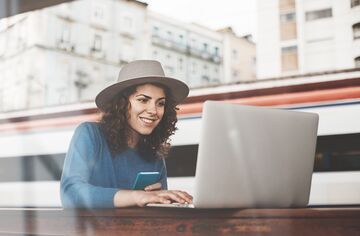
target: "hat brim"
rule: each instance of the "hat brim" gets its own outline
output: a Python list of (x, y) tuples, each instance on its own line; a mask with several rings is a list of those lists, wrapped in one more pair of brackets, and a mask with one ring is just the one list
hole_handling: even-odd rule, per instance
[(182, 101), (188, 96), (189, 92), (189, 87), (183, 82), (179, 80), (170, 77), (160, 76), (147, 76), (145, 77), (139, 77), (131, 79), (124, 81), (118, 82), (104, 89), (96, 96), (95, 101), (97, 107), (103, 110), (106, 104), (108, 104), (116, 95), (120, 93), (125, 89), (129, 87), (144, 84), (150, 83), (154, 83), (163, 85), (169, 89), (175, 102), (178, 104)]

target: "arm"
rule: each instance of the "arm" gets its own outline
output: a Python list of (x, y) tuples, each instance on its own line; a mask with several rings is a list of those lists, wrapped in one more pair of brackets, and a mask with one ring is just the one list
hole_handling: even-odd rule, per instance
[(67, 154), (65, 160), (61, 181), (60, 191), (61, 193), (61, 200), (64, 208), (79, 208), (77, 207), (94, 208), (110, 208), (114, 207), (113, 200), (114, 196), (118, 189), (114, 188), (108, 188), (100, 187), (89, 184), (89, 181), (92, 167), (95, 163), (96, 159), (98, 145), (92, 132), (88, 124), (81, 124), (75, 131)]
[[(96, 158), (99, 154), (97, 152), (98, 148), (96, 138), (89, 128), (87, 124), (81, 124), (76, 130), (72, 139), (69, 150), (66, 157), (61, 182), (61, 200), (64, 208), (108, 208), (134, 206), (143, 206), (149, 203), (168, 203), (171, 201), (183, 202), (183, 195), (177, 191), (157, 191), (149, 192), (133, 190), (121, 190), (114, 188), (108, 188), (100, 187), (89, 184), (89, 181), (92, 167), (95, 164)], [(167, 188), (166, 177), (166, 169), (164, 165), (162, 169), (161, 183)]]

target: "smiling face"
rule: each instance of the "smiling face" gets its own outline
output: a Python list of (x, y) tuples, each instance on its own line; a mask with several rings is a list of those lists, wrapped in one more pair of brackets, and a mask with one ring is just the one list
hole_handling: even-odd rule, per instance
[(145, 84), (137, 87), (135, 92), (129, 96), (128, 123), (132, 130), (132, 139), (131, 143), (137, 143), (139, 135), (148, 135), (152, 133), (152, 132), (160, 122), (164, 114), (165, 108), (165, 100), (166, 98), (164, 90), (160, 87), (150, 84)]

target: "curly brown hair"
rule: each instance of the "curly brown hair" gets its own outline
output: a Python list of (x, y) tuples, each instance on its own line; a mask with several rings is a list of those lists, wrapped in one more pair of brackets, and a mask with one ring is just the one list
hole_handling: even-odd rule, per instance
[[(100, 121), (100, 126), (105, 135), (106, 140), (113, 155), (120, 153), (128, 147), (128, 140), (130, 136), (130, 127), (128, 123), (129, 113), (128, 111), (129, 107), (129, 96), (132, 95), (141, 84), (127, 88), (120, 93), (108, 104), (102, 110), (102, 117)], [(153, 85), (161, 88), (164, 90), (166, 98), (164, 114), (160, 122), (150, 135), (141, 135), (138, 143), (136, 147), (143, 158), (147, 160), (153, 160), (159, 158), (166, 158), (170, 148), (169, 138), (177, 129), (175, 126), (177, 122), (177, 105), (167, 87), (160, 84), (150, 83)]]

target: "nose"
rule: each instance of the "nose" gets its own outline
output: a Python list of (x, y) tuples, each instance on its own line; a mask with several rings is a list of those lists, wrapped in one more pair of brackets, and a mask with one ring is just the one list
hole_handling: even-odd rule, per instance
[(157, 112), (157, 108), (155, 103), (149, 103), (146, 110), (149, 114), (151, 114), (155, 115)]

